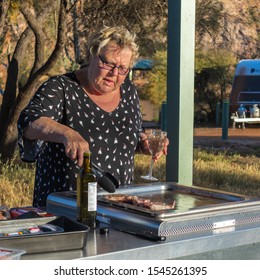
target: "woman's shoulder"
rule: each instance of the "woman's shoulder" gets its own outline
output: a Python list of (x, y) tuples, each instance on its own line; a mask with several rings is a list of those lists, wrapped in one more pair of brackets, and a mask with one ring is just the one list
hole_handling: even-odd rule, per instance
[(66, 74), (55, 75), (50, 77), (45, 81), (44, 81), (38, 89), (37, 92), (40, 93), (45, 92), (46, 94), (55, 92), (56, 94), (57, 95), (62, 94), (64, 93), (66, 89), (71, 88), (77, 89), (78, 87), (77, 80), (76, 82), (73, 78), (73, 75), (69, 73), (64, 73)]
[(75, 72), (66, 72), (68, 73), (64, 73), (59, 75), (55, 75), (49, 78), (45, 83), (61, 83), (59, 84), (73, 83), (78, 82), (74, 73)]

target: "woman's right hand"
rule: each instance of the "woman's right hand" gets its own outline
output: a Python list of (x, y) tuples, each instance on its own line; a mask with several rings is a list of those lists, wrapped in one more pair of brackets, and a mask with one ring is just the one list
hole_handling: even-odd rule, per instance
[(85, 152), (89, 152), (89, 146), (88, 142), (84, 140), (84, 139), (78, 132), (71, 130), (65, 133), (64, 134), (64, 138), (63, 143), (65, 147), (65, 152), (68, 158), (69, 158), (74, 161), (75, 160), (77, 161), (77, 165), (80, 166), (82, 166), (83, 162), (83, 157)]

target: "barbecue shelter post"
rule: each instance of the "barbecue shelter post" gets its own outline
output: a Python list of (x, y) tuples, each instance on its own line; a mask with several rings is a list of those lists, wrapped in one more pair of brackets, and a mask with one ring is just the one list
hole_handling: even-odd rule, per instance
[(176, 0), (172, 1), (168, 1), (168, 31), (167, 86), (167, 107), (166, 111), (167, 121), (167, 133), (170, 143), (166, 160), (166, 181), (172, 181), (187, 185), (192, 185), (193, 175), (193, 140), (194, 118), (194, 64), (195, 42), (195, 0)]

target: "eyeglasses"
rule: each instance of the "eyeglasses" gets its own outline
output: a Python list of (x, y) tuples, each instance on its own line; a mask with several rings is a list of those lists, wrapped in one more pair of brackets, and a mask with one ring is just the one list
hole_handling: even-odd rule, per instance
[(108, 62), (104, 61), (104, 60), (100, 55), (98, 56), (101, 62), (102, 62), (102, 67), (100, 67), (106, 70), (112, 71), (116, 68), (118, 68), (118, 74), (121, 75), (125, 75), (129, 72), (130, 68), (125, 68), (121, 66), (118, 66)]

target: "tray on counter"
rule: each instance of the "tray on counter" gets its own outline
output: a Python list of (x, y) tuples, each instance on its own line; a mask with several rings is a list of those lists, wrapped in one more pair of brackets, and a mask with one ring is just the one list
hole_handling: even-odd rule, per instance
[(25, 228), (29, 228), (37, 226), (41, 226), (47, 224), (55, 225), (63, 228), (64, 232), (49, 232), (38, 234), (27, 234), (15, 236), (0, 236), (0, 247), (5, 247), (14, 248), (22, 250), (25, 250), (27, 254), (32, 253), (37, 253), (57, 251), (67, 250), (78, 249), (85, 247), (87, 238), (87, 232), (90, 230), (88, 226), (85, 225), (62, 216), (53, 216), (51, 217), (45, 217), (26, 219), (15, 219), (3, 221), (0, 222), (0, 232), (15, 232)]
[(22, 255), (26, 253), (26, 251), (24, 250), (18, 250), (11, 248), (1, 248), (0, 246), (0, 260), (19, 260), (21, 256)]

